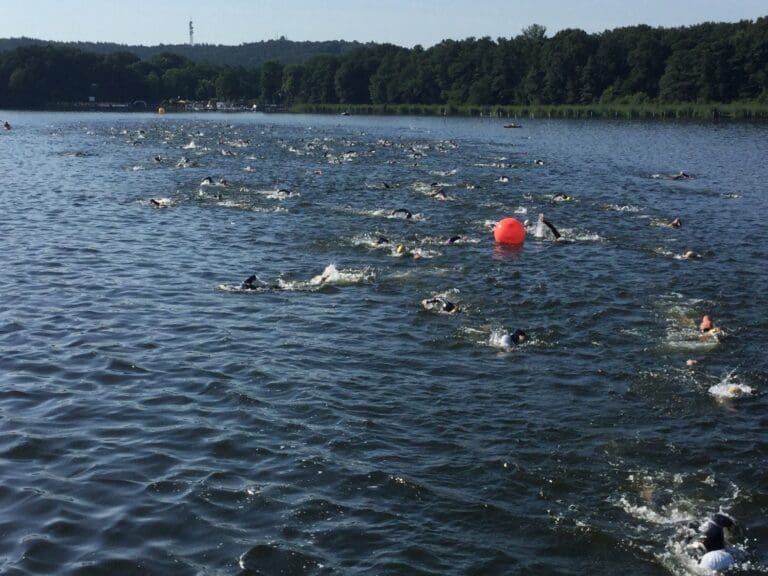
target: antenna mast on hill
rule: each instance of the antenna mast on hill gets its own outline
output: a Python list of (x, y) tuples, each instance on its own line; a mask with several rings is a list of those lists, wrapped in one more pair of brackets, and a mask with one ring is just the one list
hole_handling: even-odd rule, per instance
[(189, 45), (192, 46), (194, 45), (193, 35), (194, 33), (193, 22), (190, 18), (189, 25)]

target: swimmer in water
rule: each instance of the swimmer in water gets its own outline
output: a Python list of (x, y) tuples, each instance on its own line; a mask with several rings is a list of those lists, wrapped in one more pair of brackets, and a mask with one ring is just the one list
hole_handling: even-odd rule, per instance
[(442, 297), (438, 296), (423, 300), (422, 305), (425, 309), (450, 314), (457, 312), (458, 310), (456, 305)]
[(520, 345), (527, 341), (528, 338), (526, 333), (522, 329), (517, 329), (511, 334), (506, 334), (500, 338), (500, 344), (506, 348), (510, 348), (516, 345)]
[(678, 180), (689, 179), (690, 177), (691, 176), (683, 171), (678, 172), (680, 173), (671, 176), (672, 181), (673, 180)]
[(686, 259), (694, 259), (701, 258), (699, 254), (692, 250), (688, 250), (682, 255)]
[(270, 290), (279, 289), (279, 285), (275, 284), (268, 284), (261, 280), (254, 274), (244, 280), (239, 287), (241, 291), (242, 290), (246, 291), (250, 290), (254, 291), (263, 290)]
[(677, 228), (679, 228), (683, 225), (679, 216), (676, 216), (669, 224), (670, 227)]
[(546, 226), (551, 231), (557, 241), (561, 236), (561, 235), (554, 225), (550, 221), (546, 219), (543, 213), (540, 213), (538, 219), (535, 231), (534, 232), (534, 236), (538, 238), (544, 238), (546, 232), (544, 227)]
[(544, 164), (544, 161), (540, 159), (536, 159), (535, 161), (534, 159), (534, 165), (541, 166), (545, 165)]
[(388, 238), (381, 236), (379, 236), (376, 241), (376, 245), (388, 244), (390, 242)]
[(454, 244), (462, 240), (463, 238), (462, 236), (458, 235), (454, 236), (452, 236), (447, 240), (447, 244)]
[(704, 315), (700, 323), (699, 328), (701, 333), (700, 340), (705, 340), (709, 338), (713, 338), (717, 339), (718, 335), (721, 334), (721, 329), (713, 324), (712, 318), (708, 315)]
[(194, 167), (198, 164), (194, 161), (190, 160), (184, 156), (182, 156), (180, 160), (177, 162), (176, 166), (180, 168)]
[(257, 280), (256, 274), (250, 276), (245, 280), (241, 284), (240, 288), (244, 290), (254, 290), (259, 287), (254, 284)]
[(399, 208), (397, 209), (396, 209), (391, 212), (391, 216), (401, 216), (405, 218), (406, 219), (412, 219), (413, 215), (410, 211), (404, 208)]
[(10, 122), (5, 121), (3, 125), (5, 130), (11, 130), (12, 127), (11, 126), (9, 123)]
[(157, 208), (166, 208), (171, 206), (171, 201), (167, 198), (162, 198), (158, 199), (154, 198), (150, 198), (149, 201), (150, 205)]
[(717, 572), (727, 570), (735, 564), (735, 560), (731, 553), (726, 550), (725, 533), (725, 529), (734, 529), (736, 524), (732, 518), (724, 513), (719, 512), (714, 514), (703, 526), (699, 528), (699, 540), (698, 545), (706, 551), (699, 561), (699, 565), (707, 569)]
[(446, 200), (447, 199), (447, 195), (443, 188), (441, 188), (436, 191), (430, 194), (431, 197), (438, 199)]
[(572, 200), (572, 197), (567, 194), (560, 192), (562, 193), (557, 193), (553, 196), (552, 200), (555, 202), (559, 202), (568, 201)]

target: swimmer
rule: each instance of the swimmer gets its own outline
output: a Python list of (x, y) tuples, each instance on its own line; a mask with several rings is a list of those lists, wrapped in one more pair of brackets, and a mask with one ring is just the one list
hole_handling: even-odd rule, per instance
[(527, 341), (528, 338), (526, 333), (523, 330), (517, 329), (511, 334), (506, 334), (500, 338), (500, 344), (506, 348), (510, 348), (516, 345), (520, 345)]
[(692, 250), (688, 250), (683, 254), (683, 258), (688, 259), (694, 259), (701, 258), (699, 254)]
[(388, 244), (390, 242), (388, 238), (381, 236), (379, 236), (376, 241), (376, 245)]
[(676, 216), (669, 224), (670, 227), (677, 228), (679, 228), (683, 225), (679, 216)]
[(545, 165), (544, 164), (544, 161), (540, 159), (536, 159), (535, 161), (534, 159), (534, 165), (541, 166)]
[(154, 198), (150, 198), (149, 201), (150, 205), (157, 208), (166, 208), (171, 206), (171, 200), (167, 198), (160, 198), (158, 199)]
[(463, 238), (462, 236), (458, 235), (454, 236), (452, 236), (447, 240), (447, 244), (454, 244), (462, 240)]
[(704, 334), (715, 334), (721, 332), (720, 328), (714, 325), (710, 316), (708, 315), (704, 315), (701, 322), (699, 326), (700, 331)]
[(254, 290), (258, 288), (254, 284), (257, 280), (256, 274), (250, 276), (245, 280), (241, 284), (240, 288), (244, 290)]
[(734, 519), (725, 514), (718, 512), (713, 515), (700, 529), (700, 534), (699, 545), (706, 551), (699, 561), (699, 565), (707, 569), (714, 571), (722, 571), (727, 569), (735, 564), (735, 560), (731, 553), (725, 549), (725, 529), (734, 529), (735, 525)]
[(161, 156), (158, 155), (153, 158), (154, 162), (159, 163), (161, 163), (163, 160)]
[(436, 191), (430, 194), (431, 197), (439, 199), (445, 200), (447, 199), (447, 195), (444, 190), (444, 189), (441, 188)]
[(5, 121), (3, 125), (5, 130), (11, 130), (12, 127), (11, 126), (9, 122)]
[(458, 310), (457, 306), (453, 303), (439, 296), (423, 300), (421, 305), (427, 310), (428, 310), (451, 314), (457, 312)]
[(543, 238), (546, 233), (544, 227), (545, 226), (550, 229), (554, 236), (556, 240), (560, 238), (561, 235), (554, 225), (549, 221), (545, 217), (543, 213), (540, 213), (534, 234), (535, 237), (539, 238)]
[(499, 177), (498, 181), (502, 183), (508, 183), (509, 181), (509, 177), (504, 175), (500, 177)]
[(700, 340), (706, 340), (712, 338), (716, 340), (721, 333), (721, 329), (713, 324), (711, 317), (708, 315), (704, 315), (699, 326), (699, 329), (701, 333)]
[(568, 201), (572, 200), (572, 197), (567, 194), (560, 192), (562, 193), (557, 193), (553, 196), (552, 200), (555, 202), (559, 202)]
[(182, 168), (193, 167), (197, 165), (198, 164), (194, 161), (190, 160), (184, 156), (182, 156), (180, 160), (177, 162), (176, 167)]
[(678, 172), (680, 173), (671, 176), (670, 178), (673, 180), (678, 180), (689, 179), (690, 177), (691, 176), (683, 171)]
[(413, 215), (410, 211), (404, 208), (399, 208), (397, 209), (396, 209), (391, 212), (391, 216), (401, 216), (405, 218), (406, 219), (412, 219)]
[(200, 183), (201, 186), (209, 186), (214, 184), (213, 178), (210, 176), (205, 176)]

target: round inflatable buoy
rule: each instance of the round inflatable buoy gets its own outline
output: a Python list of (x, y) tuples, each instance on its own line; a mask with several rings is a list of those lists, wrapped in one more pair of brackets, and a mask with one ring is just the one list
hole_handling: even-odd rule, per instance
[(494, 227), (494, 237), (496, 242), (501, 244), (522, 245), (525, 240), (525, 229), (522, 223), (512, 217), (500, 220)]

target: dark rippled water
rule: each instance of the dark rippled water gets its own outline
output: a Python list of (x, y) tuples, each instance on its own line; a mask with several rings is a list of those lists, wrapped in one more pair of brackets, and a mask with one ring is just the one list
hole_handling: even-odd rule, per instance
[[(735, 516), (743, 528), (734, 543), (740, 574), (767, 572), (768, 512), (766, 384), (768, 245), (766, 241), (768, 130), (765, 125), (528, 121), (517, 131), (487, 120), (236, 115), (142, 116), (5, 113), (14, 128), (1, 134), (0, 255), (0, 571), (4, 574), (162, 574), (197, 575), (694, 574), (681, 527), (722, 508)], [(521, 250), (500, 249), (491, 242), (491, 225), (506, 215), (534, 221), (541, 211), (564, 233), (560, 242), (530, 236)], [(693, 326), (707, 312), (725, 332), (721, 340), (700, 342)], [(518, 328), (526, 330), (531, 341), (510, 351), (493, 345), (502, 333)], [(458, 305), (455, 315), (425, 310), (420, 302), (440, 294)], [(251, 273), (263, 283), (257, 291), (236, 290)], [(227, 179), (227, 186), (201, 186), (205, 176)], [(660, 225), (677, 215), (684, 221), (679, 231)], [(682, 170), (693, 178), (677, 181), (659, 177)], [(390, 217), (398, 207), (412, 211), (412, 220)], [(574, 199), (553, 203), (558, 191)], [(171, 205), (153, 209), (150, 197)], [(701, 258), (680, 258), (689, 249)]]

